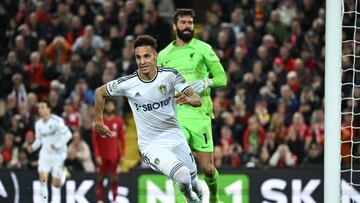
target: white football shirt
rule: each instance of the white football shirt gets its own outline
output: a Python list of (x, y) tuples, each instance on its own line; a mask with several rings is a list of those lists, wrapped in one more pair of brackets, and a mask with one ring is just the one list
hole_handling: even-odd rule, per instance
[(176, 106), (174, 97), (175, 91), (182, 92), (189, 87), (184, 78), (174, 69), (162, 68), (158, 68), (157, 74), (152, 81), (144, 81), (138, 76), (137, 72), (127, 76), (121, 77), (106, 84), (106, 90), (110, 96), (123, 96), (127, 97), (130, 106), (133, 112), (138, 136), (138, 144), (141, 151), (145, 150), (147, 145), (148, 146), (155, 143), (160, 145), (173, 146), (179, 145), (182, 142), (186, 142), (181, 129), (176, 119)]
[[(47, 121), (40, 119), (35, 123), (35, 130), (36, 138), (33, 144), (32, 143), (32, 148), (35, 150), (41, 146), (40, 154), (40, 158), (44, 156), (53, 155), (58, 155), (66, 157), (67, 153), (67, 142), (71, 139), (72, 135), (70, 130), (65, 124), (63, 119), (56, 115), (52, 114)], [(50, 148), (52, 144), (56, 146), (57, 150)]]

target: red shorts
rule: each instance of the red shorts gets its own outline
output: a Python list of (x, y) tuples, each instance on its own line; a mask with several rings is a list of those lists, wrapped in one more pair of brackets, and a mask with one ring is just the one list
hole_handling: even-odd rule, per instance
[(97, 171), (100, 173), (116, 173), (116, 171), (118, 164), (118, 160), (110, 159), (103, 159), (102, 161), (102, 165), (101, 165), (97, 167)]

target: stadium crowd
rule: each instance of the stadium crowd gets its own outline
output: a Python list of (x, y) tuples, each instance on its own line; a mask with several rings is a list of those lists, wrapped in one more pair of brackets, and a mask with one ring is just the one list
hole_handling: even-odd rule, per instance
[[(212, 90), (215, 118), (213, 122), (213, 133), (215, 145), (215, 163), (217, 167), (287, 167), (313, 165), (323, 165), (324, 122), (324, 68), (325, 46), (324, 40), (325, 20), (325, 1), (307, 0), (259, 0), (253, 1), (217, 0), (210, 3), (206, 11), (196, 12), (204, 17), (204, 22), (198, 23), (195, 29), (198, 38), (212, 45), (219, 57), (227, 73), (229, 83), (226, 88)], [(54, 113), (63, 117), (73, 132), (73, 139), (69, 143), (68, 157), (66, 163), (69, 168), (75, 170), (94, 171), (94, 164), (91, 138), (94, 114), (94, 89), (115, 78), (132, 73), (137, 69), (133, 56), (132, 43), (135, 37), (142, 34), (153, 35), (158, 41), (160, 52), (172, 39), (172, 15), (179, 2), (170, 0), (24, 0), (3, 0), (0, 4), (0, 168), (24, 168), (37, 169), (37, 154), (28, 154), (24, 148), (34, 141), (34, 122), (38, 116), (36, 105), (39, 100), (46, 98), (51, 102)], [(129, 110), (123, 100), (118, 107), (118, 114), (123, 115)], [(343, 125), (349, 125), (352, 117), (344, 116)], [(342, 134), (346, 136), (352, 134), (350, 129), (343, 129)], [(343, 146), (343, 154), (350, 154), (350, 147)], [(350, 59), (344, 58), (344, 63), (352, 63)]]

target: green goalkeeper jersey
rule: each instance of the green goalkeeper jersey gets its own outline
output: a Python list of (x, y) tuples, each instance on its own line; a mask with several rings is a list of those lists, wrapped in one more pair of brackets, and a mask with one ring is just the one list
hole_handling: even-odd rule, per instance
[[(212, 82), (214, 87), (218, 87), (225, 86), (227, 81), (225, 72), (220, 63), (220, 61), (210, 45), (200, 40), (193, 38), (190, 43), (184, 45), (179, 47), (175, 46), (175, 40), (171, 43), (158, 54), (158, 66), (174, 68), (183, 76), (188, 83), (193, 81), (208, 78), (210, 74), (212, 77)], [(177, 105), (177, 118), (213, 118), (213, 107), (210, 95), (210, 88), (208, 88), (200, 94), (202, 105), (201, 107), (193, 107), (189, 105)]]

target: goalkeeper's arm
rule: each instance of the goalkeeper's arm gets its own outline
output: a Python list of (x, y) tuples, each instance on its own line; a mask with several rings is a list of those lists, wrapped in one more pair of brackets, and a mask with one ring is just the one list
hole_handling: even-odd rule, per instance
[(220, 62), (221, 61), (213, 61), (206, 64), (209, 69), (212, 76), (212, 78), (208, 80), (210, 80), (210, 87), (223, 87), (227, 85), (227, 77), (224, 69)]
[(191, 87), (195, 90), (196, 93), (201, 93), (209, 87), (223, 87), (227, 85), (227, 77), (225, 72), (220, 62), (218, 61), (213, 61), (209, 63), (208, 62), (208, 67), (212, 76), (212, 78), (207, 78), (199, 80), (196, 80), (191, 83)]

